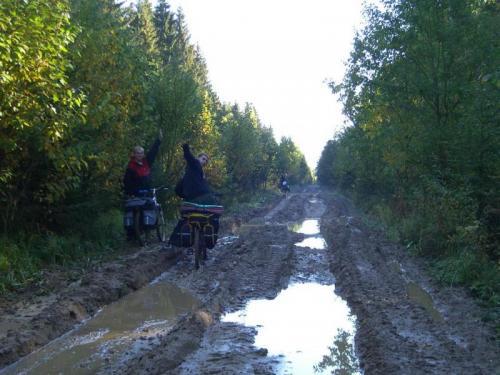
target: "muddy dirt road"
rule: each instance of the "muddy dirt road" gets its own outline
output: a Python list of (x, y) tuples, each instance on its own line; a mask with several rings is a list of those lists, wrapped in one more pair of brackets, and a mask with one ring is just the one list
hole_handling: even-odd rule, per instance
[(366, 226), (348, 200), (339, 195), (322, 191), (312, 186), (249, 218), (226, 223), (223, 237), (199, 272), (193, 270), (193, 256), (187, 250), (179, 251), (152, 247), (101, 267), (67, 286), (47, 295), (34, 297), (0, 308), (0, 374), (33, 373), (102, 374), (371, 374), (500, 374), (498, 350), (493, 329), (479, 320), (481, 311), (461, 289), (439, 289), (427, 278), (417, 260), (408, 256), (400, 247), (387, 241), (382, 233)]

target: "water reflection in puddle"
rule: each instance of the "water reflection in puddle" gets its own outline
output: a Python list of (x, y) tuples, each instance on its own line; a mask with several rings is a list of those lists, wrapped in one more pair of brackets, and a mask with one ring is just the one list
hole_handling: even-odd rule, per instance
[(403, 276), (407, 282), (406, 289), (408, 298), (423, 307), (434, 320), (438, 322), (443, 322), (444, 319), (440, 312), (436, 309), (431, 295), (416, 283), (412, 281), (410, 281), (406, 275), (406, 272), (399, 262), (393, 260), (388, 263), (388, 265), (391, 269), (396, 272), (403, 275)]
[(320, 232), (319, 220), (315, 219), (309, 219), (300, 223), (292, 224), (289, 229), (293, 231), (293, 232), (300, 233), (308, 235), (312, 235), (319, 234)]
[[(46, 374), (94, 374), (102, 367), (105, 361), (116, 362), (125, 351), (130, 350), (135, 351), (139, 350), (140, 343), (155, 339), (157, 334), (164, 332), (172, 327), (176, 317), (197, 307), (200, 303), (186, 292), (170, 284), (164, 283), (155, 283), (128, 295), (120, 300), (105, 307), (93, 318), (75, 330), (63, 336), (0, 372), (2, 375), (23, 373)], [(137, 345), (137, 338), (143, 339)]]
[(312, 249), (317, 249), (321, 250), (326, 248), (326, 244), (324, 239), (321, 237), (309, 237), (300, 242), (295, 244), (295, 246), (302, 247), (308, 247)]
[(300, 223), (296, 223), (289, 226), (289, 229), (294, 232), (303, 234), (311, 237), (307, 237), (302, 241), (294, 245), (296, 246), (303, 247), (307, 247), (313, 249), (326, 249), (326, 244), (322, 236), (320, 236), (320, 227), (318, 219), (308, 219)]
[(223, 246), (231, 244), (236, 241), (239, 237), (235, 235), (229, 235), (223, 237), (218, 240), (218, 244), (219, 246)]
[(334, 294), (334, 286), (322, 285), (315, 283), (297, 283), (291, 285), (280, 293), (274, 300), (254, 300), (249, 302), (244, 310), (225, 315), (221, 320), (227, 322), (235, 322), (250, 326), (256, 326), (258, 331), (255, 341), (255, 346), (267, 348), (269, 355), (284, 356), (283, 364), (279, 370), (279, 374), (293, 374), (334, 373), (359, 374), (359, 367), (354, 353), (353, 342), (353, 337), (355, 330), (355, 323), (346, 302)]

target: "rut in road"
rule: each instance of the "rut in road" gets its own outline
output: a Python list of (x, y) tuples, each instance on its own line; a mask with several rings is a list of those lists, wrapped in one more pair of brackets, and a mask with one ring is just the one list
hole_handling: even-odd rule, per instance
[[(152, 285), (167, 285), (198, 302), (162, 327), (145, 324), (132, 335), (127, 349), (120, 351), (98, 350), (93, 358), (99, 358), (99, 370), (94, 371), (93, 362), (75, 359), (75, 373), (130, 374), (238, 374), (312, 373), (311, 366), (329, 373), (333, 370), (326, 365), (331, 362), (348, 373), (383, 374), (489, 374), (500, 373), (493, 328), (480, 320), (480, 310), (462, 289), (437, 287), (427, 276), (418, 260), (405, 253), (404, 249), (386, 239), (383, 232), (367, 225), (351, 203), (339, 194), (321, 191), (316, 187), (307, 187), (303, 192), (292, 194), (267, 213), (238, 226), (210, 252), (207, 264), (194, 273), (192, 255), (184, 251), (172, 261), (165, 271)], [(277, 302), (297, 285), (309, 284), (333, 288), (345, 301), (336, 296), (331, 288), (329, 295), (342, 307), (329, 314), (330, 321), (339, 321), (342, 314), (356, 324), (356, 353), (353, 348), (353, 329), (333, 338), (325, 352), (304, 368), (303, 355), (280, 354), (271, 344), (256, 343), (265, 327), (251, 326), (226, 319), (233, 314), (250, 307), (254, 301)], [(294, 223), (319, 218), (326, 243), (311, 240), (310, 234), (293, 232)], [(342, 357), (350, 359), (345, 363), (335, 363), (340, 354), (332, 344), (341, 339), (349, 351)], [(290, 331), (281, 335), (291, 335), (303, 325), (312, 328), (316, 318), (312, 317), (290, 325)], [(297, 296), (298, 307), (280, 312), (283, 319), (293, 317), (293, 311), (302, 309), (306, 296)], [(423, 296), (432, 309), (424, 305), (416, 296)], [(150, 284), (136, 292), (148, 294)], [(332, 330), (323, 322), (324, 331)], [(326, 309), (326, 305), (315, 309), (321, 311)], [(301, 248), (300, 243), (310, 245)]]
[(366, 374), (500, 374), (500, 365), (493, 324), (482, 321), (483, 312), (467, 292), (461, 288), (438, 285), (428, 276), (424, 260), (409, 254), (406, 248), (387, 240), (385, 233), (378, 227), (368, 223), (351, 202), (339, 194), (324, 191), (321, 195), (328, 207), (322, 221), (322, 229), (328, 243), (331, 269), (337, 277), (337, 291), (349, 304), (358, 319), (358, 328), (356, 342), (361, 360), (361, 365)]
[[(290, 230), (291, 224), (301, 222), (307, 217), (320, 217), (325, 208), (315, 200), (317, 189), (297, 194), (292, 194), (266, 215), (241, 226), (237, 231), (238, 239), (226, 247), (218, 249), (201, 272), (191, 273), (189, 258), (165, 273), (163, 279), (184, 286), (204, 302), (198, 311), (187, 317), (155, 347), (130, 359), (125, 367), (114, 368), (117, 372), (136, 373), (208, 374), (213, 373), (277, 373), (283, 366), (284, 356), (272, 355), (265, 349), (254, 346), (257, 328), (220, 320), (226, 314), (243, 309), (249, 301), (263, 299), (272, 300), (291, 283), (316, 281), (326, 284), (333, 284), (333, 276), (330, 272), (324, 249), (301, 248), (294, 245), (306, 237)], [(310, 212), (314, 206), (317, 212)], [(324, 348), (326, 355), (329, 348)]]

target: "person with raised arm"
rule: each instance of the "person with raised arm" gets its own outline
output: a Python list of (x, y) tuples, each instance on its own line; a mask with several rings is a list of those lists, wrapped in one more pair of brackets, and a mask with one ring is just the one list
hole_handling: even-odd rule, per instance
[(184, 157), (186, 164), (184, 175), (179, 185), (176, 189), (177, 194), (187, 201), (194, 203), (212, 205), (217, 204), (214, 194), (210, 188), (206, 179), (203, 168), (207, 165), (209, 158), (205, 152), (200, 152), (196, 158), (191, 152), (189, 144), (186, 143), (182, 145)]
[(145, 154), (143, 146), (136, 146), (133, 148), (131, 157), (126, 169), (123, 180), (124, 190), (125, 194), (129, 196), (137, 196), (141, 190), (149, 189), (151, 186), (151, 168), (156, 158), (163, 135), (161, 128), (158, 137), (146, 154)]

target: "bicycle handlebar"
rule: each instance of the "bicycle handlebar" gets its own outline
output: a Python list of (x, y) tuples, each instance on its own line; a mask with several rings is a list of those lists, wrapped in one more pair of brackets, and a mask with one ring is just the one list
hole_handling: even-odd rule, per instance
[(168, 190), (168, 187), (164, 186), (160, 186), (160, 187), (151, 188), (147, 189), (141, 189), (136, 192), (136, 194), (133, 194), (133, 196), (142, 197), (149, 195), (149, 194), (156, 195), (157, 192), (163, 190)]

